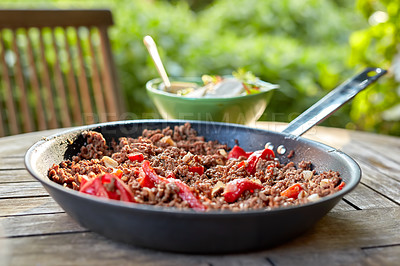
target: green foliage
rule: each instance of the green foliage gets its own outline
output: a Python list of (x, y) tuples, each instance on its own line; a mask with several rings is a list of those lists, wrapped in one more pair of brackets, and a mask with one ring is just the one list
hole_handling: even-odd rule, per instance
[[(147, 80), (158, 75), (142, 43), (142, 38), (147, 34), (152, 35), (158, 45), (167, 70), (171, 76), (199, 76), (206, 73), (222, 75), (231, 74), (233, 70), (243, 67), (251, 71), (263, 80), (279, 84), (281, 88), (268, 108), (262, 119), (270, 120), (289, 121), (320, 98), (330, 90), (356, 72), (345, 66), (350, 53), (348, 38), (352, 30), (363, 25), (361, 18), (354, 15), (354, 9), (352, 5), (330, 1), (309, 0), (305, 1), (293, 0), (271, 1), (235, 0), (219, 0), (195, 14), (184, 1), (175, 1), (171, 4), (164, 1), (118, 1), (119, 5), (114, 11), (117, 24), (113, 31), (114, 50), (119, 66), (121, 80), (134, 113), (150, 112), (151, 104), (144, 93), (144, 85)], [(343, 127), (349, 120), (347, 107), (336, 115), (336, 119), (329, 119), (330, 125)]]
[(356, 31), (351, 35), (350, 42), (352, 50), (350, 60), (350, 64), (354, 66), (365, 65), (377, 65), (391, 70), (389, 74), (385, 79), (372, 89), (361, 93), (353, 102), (350, 114), (354, 127), (365, 130), (380, 132), (389, 134), (400, 135), (400, 55), (398, 50), (398, 46), (400, 42), (400, 2), (396, 1), (380, 0), (382, 1), (359, 0), (357, 4), (358, 9), (362, 12), (366, 19), (369, 19), (372, 26)]
[[(155, 109), (145, 92), (145, 82), (158, 76), (157, 72), (143, 44), (142, 40), (145, 35), (151, 35), (159, 47), (159, 51), (170, 76), (226, 75), (241, 67), (252, 72), (263, 80), (281, 85), (263, 116), (263, 120), (289, 121), (313, 104), (330, 90), (366, 66), (392, 67), (394, 57), (397, 52), (396, 44), (400, 43), (399, 36), (400, 23), (399, 2), (386, 0), (357, 0), (350, 1), (340, 0), (286, 0), (272, 1), (250, 0), (220, 0), (210, 1), (192, 0), (188, 1), (180, 0), (163, 1), (159, 0), (123, 0), (92, 2), (85, 1), (45, 0), (46, 7), (79, 8), (111, 8), (116, 24), (110, 33), (121, 86), (132, 118), (156, 117)], [(361, 129), (400, 135), (398, 118), (393, 113), (399, 102), (399, 89), (394, 77), (389, 77), (364, 92), (326, 121), (323, 125)], [(387, 11), (389, 15), (389, 21), (373, 26), (369, 26), (367, 20), (377, 10)], [(28, 1), (21, 1), (26, 8), (33, 4)]]

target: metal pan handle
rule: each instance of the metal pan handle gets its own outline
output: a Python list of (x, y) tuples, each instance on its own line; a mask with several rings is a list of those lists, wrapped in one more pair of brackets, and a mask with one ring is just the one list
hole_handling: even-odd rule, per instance
[(350, 100), (358, 93), (374, 82), (386, 73), (387, 71), (381, 68), (367, 67), (364, 71), (335, 88), (324, 97), (292, 121), (282, 132), (295, 136), (300, 136), (332, 114), (344, 104)]

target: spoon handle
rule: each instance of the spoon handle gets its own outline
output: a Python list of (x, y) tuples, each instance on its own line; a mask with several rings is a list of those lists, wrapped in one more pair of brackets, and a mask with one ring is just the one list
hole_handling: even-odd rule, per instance
[(379, 68), (368, 67), (362, 72), (337, 87), (291, 122), (282, 132), (295, 136), (300, 136), (311, 128), (324, 120), (344, 104), (353, 98), (354, 96), (384, 75), (387, 71), (383, 69)]
[(154, 62), (164, 84), (168, 90), (171, 86), (169, 79), (162, 62), (158, 52), (157, 47), (152, 37), (150, 36), (145, 36), (143, 40), (144, 43), (147, 48), (150, 55)]

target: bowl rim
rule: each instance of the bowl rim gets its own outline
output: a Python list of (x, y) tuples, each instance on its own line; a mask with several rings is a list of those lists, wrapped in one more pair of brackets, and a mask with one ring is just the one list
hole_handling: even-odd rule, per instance
[[(154, 94), (163, 95), (163, 96), (175, 99), (179, 99), (183, 101), (203, 101), (201, 102), (208, 101), (206, 102), (213, 101), (229, 101), (241, 99), (251, 98), (259, 96), (264, 95), (275, 90), (279, 88), (279, 85), (275, 84), (271, 84), (271, 87), (264, 89), (258, 93), (253, 94), (249, 94), (231, 97), (218, 97), (202, 98), (188, 97), (184, 97), (171, 93), (160, 90), (152, 87), (154, 84), (163, 82), (161, 78), (155, 78), (146, 82), (146, 90)], [(170, 81), (179, 81), (196, 82), (193, 80), (200, 80), (200, 77), (170, 77)]]

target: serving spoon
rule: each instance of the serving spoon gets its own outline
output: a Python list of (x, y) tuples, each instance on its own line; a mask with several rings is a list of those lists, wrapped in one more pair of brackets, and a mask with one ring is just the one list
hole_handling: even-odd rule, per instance
[(157, 48), (156, 44), (151, 36), (148, 35), (144, 37), (143, 41), (149, 53), (155, 64), (157, 70), (163, 82), (165, 91), (173, 93), (177, 93), (179, 90), (187, 88), (192, 88), (196, 89), (199, 87), (196, 83), (186, 82), (173, 82), (171, 83), (169, 79), (163, 64)]
[(148, 35), (144, 37), (143, 41), (150, 55), (154, 62), (158, 72), (164, 84), (167, 91), (171, 90), (171, 83), (169, 79), (161, 59), (159, 54), (158, 51), (156, 44), (151, 36)]

